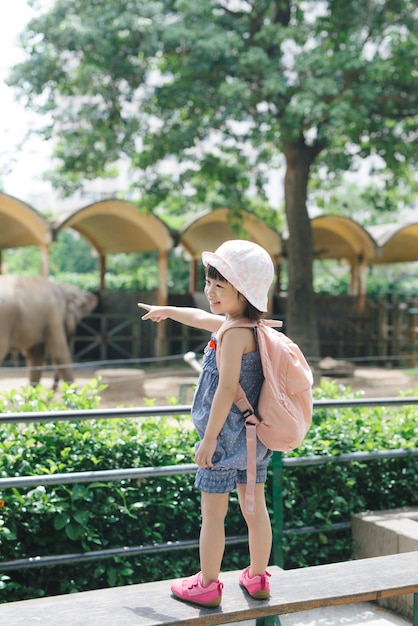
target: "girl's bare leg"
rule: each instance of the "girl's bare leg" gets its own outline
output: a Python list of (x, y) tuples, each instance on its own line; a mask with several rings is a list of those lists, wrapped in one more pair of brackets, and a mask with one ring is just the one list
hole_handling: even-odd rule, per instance
[(225, 529), (224, 524), (228, 506), (229, 494), (215, 494), (202, 492), (201, 504), (202, 518), (202, 523), (200, 535), (200, 559), (203, 582), (205, 586), (218, 579), (225, 546)]
[(272, 532), (270, 519), (266, 505), (264, 484), (255, 484), (255, 514), (247, 514), (245, 510), (245, 496), (246, 484), (238, 484), (238, 492), (241, 510), (248, 527), (249, 539), (250, 567), (250, 576), (261, 575), (265, 573), (270, 558), (272, 543)]

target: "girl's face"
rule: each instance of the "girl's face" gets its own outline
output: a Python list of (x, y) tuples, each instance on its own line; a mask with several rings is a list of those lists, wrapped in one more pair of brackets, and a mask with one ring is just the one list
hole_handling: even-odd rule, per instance
[(229, 282), (207, 277), (206, 276), (205, 283), (204, 294), (208, 300), (210, 307), (212, 313), (219, 314), (224, 314), (228, 316), (232, 316), (241, 315), (245, 307), (245, 299), (241, 297), (241, 295)]

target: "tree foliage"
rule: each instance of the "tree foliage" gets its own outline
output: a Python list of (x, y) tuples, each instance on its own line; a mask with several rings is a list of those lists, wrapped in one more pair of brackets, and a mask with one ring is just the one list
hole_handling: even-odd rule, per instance
[[(287, 328), (309, 356), (318, 353), (312, 283), (312, 237), (307, 209), (308, 186), (313, 174), (322, 179), (355, 166), (361, 158), (377, 154), (387, 185), (401, 176), (407, 178), (416, 158), (418, 94), (417, 85), (417, 10), (414, 0), (136, 0), (103, 0), (99, 2), (56, 0), (52, 8), (31, 21), (22, 37), (27, 59), (15, 67), (10, 80), (48, 120), (44, 133), (56, 141), (55, 155), (60, 163), (54, 175), (55, 183), (68, 192), (85, 179), (113, 175), (121, 158), (126, 159), (137, 173), (137, 183), (149, 205), (164, 202), (174, 188), (186, 207), (219, 204), (229, 189), (229, 206), (239, 209), (249, 188), (263, 190), (270, 165), (283, 154), (286, 164), (284, 191), (289, 242), (288, 249), (289, 287)], [(173, 174), (160, 167), (161, 162), (170, 163), (173, 156), (178, 164)]]

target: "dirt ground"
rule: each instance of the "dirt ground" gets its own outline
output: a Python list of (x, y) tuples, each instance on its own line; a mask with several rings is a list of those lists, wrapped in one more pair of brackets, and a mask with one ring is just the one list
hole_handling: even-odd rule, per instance
[[(100, 393), (101, 401), (100, 406), (104, 408), (112, 408), (120, 406), (145, 406), (152, 400), (154, 405), (163, 406), (168, 405), (173, 397), (180, 399), (181, 392), (183, 392), (184, 403), (191, 403), (193, 384), (197, 380), (197, 376), (191, 368), (177, 368), (158, 368), (150, 371), (144, 370), (128, 370), (124, 368), (114, 369), (86, 370), (78, 370), (74, 371), (76, 384), (81, 387), (100, 377), (101, 383), (107, 384), (107, 388)], [(15, 372), (10, 368), (0, 368), (0, 393), (28, 385), (28, 377), (24, 368), (20, 368)], [(42, 375), (41, 382), (42, 386), (49, 390), (53, 384), (53, 376), (49, 372)], [(180, 388), (184, 382), (184, 389)]]
[[(79, 386), (83, 386), (100, 374), (102, 382), (108, 384), (108, 388), (101, 393), (101, 407), (106, 408), (140, 406), (146, 406), (148, 401), (152, 399), (155, 406), (165, 406), (175, 397), (180, 404), (190, 404), (192, 397), (194, 384), (197, 380), (197, 375), (192, 368), (177, 365), (170, 367), (164, 367), (141, 370), (115, 369), (89, 370), (75, 370), (75, 381)], [(418, 376), (412, 376), (406, 370), (386, 368), (365, 368), (354, 369), (353, 376), (334, 378), (338, 384), (351, 387), (354, 391), (363, 390), (365, 397), (397, 397), (400, 392), (412, 391), (418, 389)], [(26, 369), (0, 368), (0, 393), (13, 389), (17, 389), (28, 384)], [(52, 377), (51, 373), (45, 373), (41, 381), (43, 386), (49, 390), (52, 386)]]

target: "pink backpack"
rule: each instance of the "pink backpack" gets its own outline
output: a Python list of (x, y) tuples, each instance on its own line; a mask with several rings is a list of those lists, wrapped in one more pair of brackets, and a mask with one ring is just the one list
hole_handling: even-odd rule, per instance
[(274, 451), (285, 451), (294, 449), (301, 444), (311, 424), (313, 403), (312, 394), (313, 376), (310, 368), (299, 347), (284, 334), (271, 328), (282, 326), (282, 322), (275, 320), (260, 320), (255, 323), (247, 319), (227, 321), (217, 333), (217, 342), (216, 359), (219, 367), (221, 340), (224, 332), (233, 327), (243, 327), (256, 328), (258, 346), (260, 354), (264, 378), (259, 397), (256, 415), (241, 386), (238, 387), (234, 402), (245, 419), (247, 447), (247, 483), (245, 503), (247, 512), (253, 513), (255, 509), (254, 496), (256, 469), (256, 437), (268, 448)]

